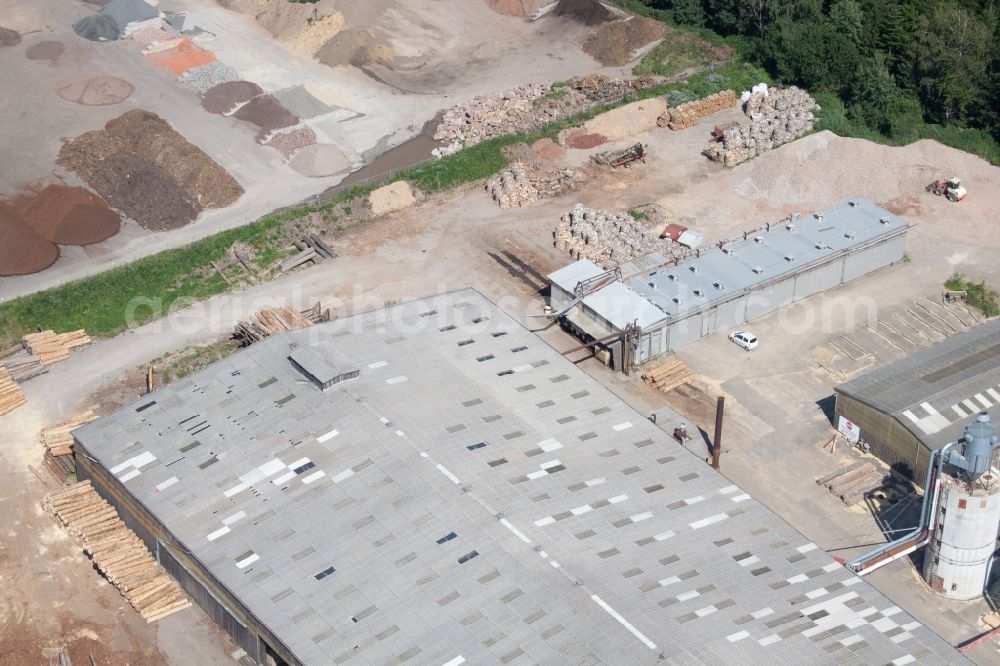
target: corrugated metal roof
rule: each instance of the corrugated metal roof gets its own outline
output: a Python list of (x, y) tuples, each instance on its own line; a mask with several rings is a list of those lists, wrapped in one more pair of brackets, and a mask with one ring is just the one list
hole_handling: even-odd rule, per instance
[(646, 329), (664, 320), (665, 316), (663, 312), (633, 290), (620, 282), (616, 281), (585, 297), (582, 302), (591, 310), (612, 324), (617, 328), (622, 329), (627, 325), (637, 321), (640, 327)]
[[(80, 447), (106, 468), (304, 663), (564, 663), (695, 664), (742, 663), (963, 663), (963, 656), (888, 600), (476, 292), (466, 290), (276, 335), (75, 431)], [(321, 392), (286, 358), (296, 349), (318, 342), (329, 343), (361, 367), (361, 377)]]
[[(906, 221), (866, 199), (858, 198), (836, 207), (807, 216), (795, 216), (790, 224), (772, 224), (748, 234), (747, 238), (726, 242), (723, 247), (701, 251), (700, 255), (673, 265), (673, 261), (656, 252), (621, 266), (627, 291), (617, 289), (605, 298), (621, 297), (626, 300), (616, 308), (604, 303), (603, 309), (616, 315), (609, 322), (619, 329), (639, 316), (646, 321), (674, 320), (698, 310), (727, 300), (745, 290), (763, 287), (767, 283), (811, 265), (828, 261), (850, 250), (906, 229)], [(592, 263), (581, 260), (552, 274), (549, 279), (561, 285), (566, 276), (584, 274)], [(644, 309), (648, 301), (663, 313), (658, 319), (649, 313), (631, 314), (628, 310), (633, 307)], [(643, 298), (635, 300), (630, 291)]]
[(1000, 319), (993, 319), (950, 337), (930, 347), (917, 351), (902, 359), (838, 386), (836, 390), (895, 417), (931, 448), (938, 448), (956, 439), (978, 411), (987, 410), (995, 421), (1000, 419)]
[(583, 258), (556, 271), (548, 276), (549, 281), (561, 287), (564, 290), (572, 294), (577, 284), (582, 281), (595, 277), (606, 271), (588, 259)]

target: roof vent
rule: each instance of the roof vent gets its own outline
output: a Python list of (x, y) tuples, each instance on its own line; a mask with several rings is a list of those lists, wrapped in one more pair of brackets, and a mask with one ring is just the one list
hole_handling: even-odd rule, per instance
[(793, 262), (795, 259), (794, 255), (785, 255), (784, 257), (785, 261), (789, 262)]
[(678, 275), (674, 274), (669, 274), (668, 277), (672, 282), (676, 282), (679, 281)]
[(891, 221), (890, 220), (889, 218), (885, 217), (881, 217), (879, 220), (882, 225), (889, 225)]
[(683, 305), (683, 301), (682, 297), (678, 296), (676, 296), (672, 298), (673, 302), (678, 305)]
[(795, 224), (791, 222), (790, 221), (787, 225), (786, 223), (786, 229), (790, 231), (794, 231), (795, 227)]
[(822, 222), (824, 215), (818, 212), (813, 214), (813, 217), (818, 221)]
[(844, 237), (852, 241), (855, 237), (855, 233), (851, 231), (849, 231), (844, 234)]
[(699, 274), (700, 270), (697, 266), (693, 265), (689, 268), (691, 272), (695, 274)]
[(360, 374), (360, 370), (344, 363), (332, 349), (326, 349), (310, 346), (298, 348), (287, 357), (293, 366), (317, 386), (321, 391), (344, 381), (357, 378)]
[(763, 244), (764, 240), (763, 236), (756, 236), (755, 235), (754, 240), (757, 244)]
[(752, 269), (753, 273), (758, 274), (758, 275), (763, 274), (764, 270), (761, 266), (756, 266)]
[(856, 207), (860, 204), (859, 203), (858, 201), (853, 201), (853, 200), (849, 202), (849, 205), (852, 207)]
[(723, 253), (729, 255), (730, 253), (731, 255), (733, 251), (731, 248), (727, 247), (723, 247), (722, 250)]
[(648, 286), (655, 291), (656, 291), (660, 290), (657, 284), (653, 282), (648, 282)]
[(695, 296), (699, 297), (703, 297), (705, 296), (705, 292), (701, 289), (695, 289), (693, 292)]
[(713, 285), (716, 289), (720, 291), (724, 291), (725, 290), (725, 286), (721, 281), (717, 281), (713, 283)]

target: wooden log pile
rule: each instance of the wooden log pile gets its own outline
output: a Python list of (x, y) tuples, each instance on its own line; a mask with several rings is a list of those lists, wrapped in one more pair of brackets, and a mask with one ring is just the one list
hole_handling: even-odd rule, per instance
[(242, 320), (237, 323), (234, 329), (234, 336), (247, 345), (257, 342), (276, 333), (310, 326), (315, 323), (330, 320), (330, 309), (323, 310), (318, 302), (312, 308), (300, 312), (288, 307), (265, 309), (256, 312), (247, 320)]
[(667, 127), (672, 130), (677, 130), (698, 125), (701, 118), (724, 109), (735, 107), (739, 100), (734, 90), (724, 90), (701, 99), (688, 102), (669, 108), (657, 118), (657, 126), (662, 127)]
[(695, 374), (681, 361), (671, 361), (657, 367), (642, 374), (642, 379), (651, 387), (659, 391), (666, 393), (692, 380)]
[(39, 357), (26, 350), (22, 343), (17, 344), (0, 352), (0, 367), (5, 367), (14, 380), (19, 383), (23, 382), (36, 376), (48, 372), (48, 368), (41, 364)]
[(172, 578), (162, 570), (144, 544), (121, 520), (114, 507), (98, 495), (88, 480), (73, 485), (65, 490), (46, 496), (42, 504), (79, 542), (101, 572), (119, 591), (147, 622), (151, 623), (191, 606), (191, 602)]
[(887, 480), (887, 475), (870, 463), (859, 462), (845, 469), (838, 470), (817, 479), (817, 484), (823, 485), (846, 504), (851, 505), (861, 500), (869, 493), (884, 486)]
[(76, 428), (97, 418), (92, 411), (88, 410), (57, 425), (44, 428), (39, 432), (39, 439), (45, 450), (43, 461), (47, 468), (59, 479), (65, 479), (67, 474), (76, 474), (76, 467), (73, 455), (73, 442), (72, 431)]
[(26, 399), (20, 387), (14, 380), (9, 371), (4, 367), (0, 366), (0, 415), (5, 414), (24, 404)]
[(83, 328), (75, 331), (63, 333), (58, 333), (48, 330), (24, 336), (22, 342), (24, 349), (36, 357), (43, 366), (68, 359), (71, 349), (90, 344), (91, 340)]
[(300, 251), (297, 254), (281, 262), (280, 267), (282, 272), (286, 272), (301, 265), (311, 261), (315, 264), (327, 259), (331, 259), (337, 256), (335, 252), (323, 241), (317, 235), (311, 235), (305, 237), (294, 243), (295, 247)]

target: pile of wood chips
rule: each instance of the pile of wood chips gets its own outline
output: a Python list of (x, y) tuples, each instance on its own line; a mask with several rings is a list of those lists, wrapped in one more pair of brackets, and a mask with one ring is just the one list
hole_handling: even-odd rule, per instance
[(886, 474), (870, 463), (859, 462), (846, 469), (838, 470), (817, 479), (817, 484), (825, 486), (846, 504), (851, 505), (861, 500), (869, 493), (885, 485), (886, 481)]
[(153, 622), (191, 606), (191, 602), (171, 577), (162, 570), (143, 543), (120, 519), (115, 508), (97, 494), (88, 479), (45, 497), (43, 507), (60, 521), (80, 543), (102, 573), (120, 592), (147, 622)]
[(242, 320), (237, 323), (234, 329), (234, 336), (247, 345), (254, 343), (277, 333), (310, 326), (315, 323), (330, 320), (330, 311), (322, 309), (318, 301), (311, 309), (300, 312), (288, 307), (264, 309), (255, 313), (247, 320)]
[(642, 378), (648, 385), (657, 390), (666, 393), (682, 385), (687, 383), (694, 377), (694, 373), (688, 369), (682, 361), (671, 361), (642, 374)]
[(0, 415), (5, 414), (24, 404), (26, 399), (20, 387), (14, 380), (9, 371), (4, 367), (0, 365)]

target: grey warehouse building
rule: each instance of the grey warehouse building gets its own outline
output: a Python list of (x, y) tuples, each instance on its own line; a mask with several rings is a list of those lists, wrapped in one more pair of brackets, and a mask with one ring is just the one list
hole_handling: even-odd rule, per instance
[(860, 440), (870, 445), (872, 453), (919, 484), (924, 483), (930, 453), (961, 437), (965, 426), (981, 411), (986, 411), (994, 422), (1000, 420), (1000, 319), (993, 319), (911, 354), (905, 358), (836, 387), (835, 418), (843, 418), (858, 426)]
[[(907, 221), (861, 197), (833, 208), (766, 227), (680, 262), (655, 253), (620, 266), (616, 271), (606, 271), (584, 258), (549, 275), (551, 307), (575, 333), (586, 339), (602, 340), (615, 369), (622, 369), (626, 358), (638, 364), (676, 350), (714, 332), (727, 330), (817, 293), (851, 281), (904, 258)], [(638, 325), (639, 332), (626, 356), (623, 350), (628, 325)]]
[(475, 291), (463, 290), (275, 335), (74, 431), (80, 474), (110, 501), (190, 595), (255, 659), (301, 664), (717, 664), (721, 663), (904, 664), (969, 663), (957, 651), (556, 352)]

